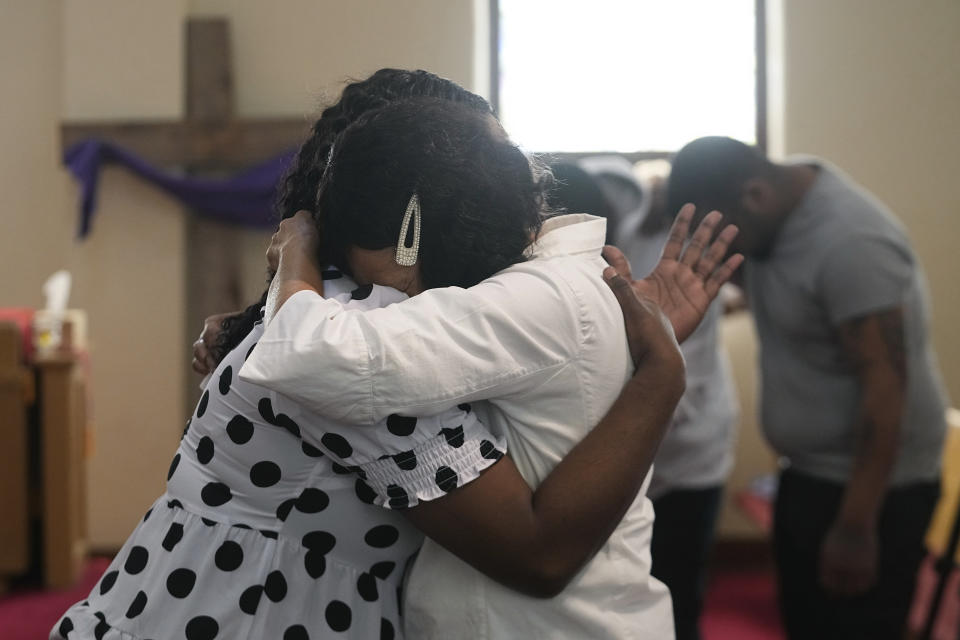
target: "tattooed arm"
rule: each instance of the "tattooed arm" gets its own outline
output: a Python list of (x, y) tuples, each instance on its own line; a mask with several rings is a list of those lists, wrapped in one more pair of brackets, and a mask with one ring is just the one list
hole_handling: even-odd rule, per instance
[(842, 349), (857, 373), (861, 392), (859, 413), (856, 428), (859, 447), (839, 511), (821, 549), (820, 568), (821, 581), (826, 589), (837, 595), (855, 595), (869, 589), (875, 582), (878, 558), (877, 523), (887, 488), (887, 484), (896, 459), (905, 400), (907, 379), (904, 338), (903, 310), (899, 307), (850, 320), (839, 327), (839, 338)]

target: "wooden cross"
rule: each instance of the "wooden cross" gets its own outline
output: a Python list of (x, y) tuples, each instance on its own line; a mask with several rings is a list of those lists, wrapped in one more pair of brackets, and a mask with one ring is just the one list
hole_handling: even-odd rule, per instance
[(93, 137), (109, 140), (133, 151), (157, 165), (186, 167), (192, 170), (221, 170), (245, 167), (270, 157), (302, 142), (309, 125), (304, 119), (234, 119), (234, 90), (230, 54), (229, 26), (223, 18), (192, 18), (187, 21), (186, 47), (186, 120), (143, 120), (66, 123), (61, 128), (63, 149), (81, 140)]
[[(244, 168), (277, 155), (300, 144), (308, 134), (309, 124), (304, 118), (239, 119), (234, 117), (234, 90), (228, 22), (221, 18), (191, 18), (186, 23), (186, 116), (184, 120), (146, 120), (64, 123), (61, 128), (63, 150), (81, 140), (92, 137), (111, 141), (133, 151), (156, 165), (183, 168), (192, 173), (215, 173)], [(191, 216), (186, 226), (187, 272), (186, 330), (189, 337), (198, 335), (204, 318), (215, 313), (241, 309), (254, 301), (250, 296), (264, 281), (248, 282), (265, 274), (265, 268), (250, 276), (241, 250), (252, 243), (242, 241), (241, 234), (250, 233), (236, 226), (197, 216)], [(188, 412), (198, 394), (196, 380), (186, 381)]]

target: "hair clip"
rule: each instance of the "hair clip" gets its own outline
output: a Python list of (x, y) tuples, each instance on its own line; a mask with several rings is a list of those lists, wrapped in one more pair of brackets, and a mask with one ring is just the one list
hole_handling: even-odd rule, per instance
[[(421, 224), (421, 211), (418, 194), (414, 191), (408, 203), (401, 226), (396, 252), (395, 260), (398, 265), (405, 266), (412, 266), (416, 263), (419, 251)], [(406, 241), (411, 220), (413, 220), (413, 233), (412, 242), (408, 247)]]

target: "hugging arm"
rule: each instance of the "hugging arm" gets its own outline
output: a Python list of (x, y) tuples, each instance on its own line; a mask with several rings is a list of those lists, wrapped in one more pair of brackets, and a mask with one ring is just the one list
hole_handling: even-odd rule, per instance
[[(316, 287), (303, 284), (311, 278), (296, 272), (297, 259), (286, 275), (280, 268), (271, 288), (281, 293), (268, 302), (268, 324), (263, 338), (240, 371), (240, 378), (287, 395), (320, 415), (346, 423), (371, 425), (393, 413), (418, 416), (434, 415), (460, 402), (491, 398), (542, 384), (575, 357), (563, 336), (580, 335), (568, 292), (544, 275), (520, 265), (469, 288), (431, 289), (400, 304), (365, 312), (352, 311), (317, 294)], [(709, 241), (720, 216), (708, 217), (686, 251), (681, 250), (692, 213), (687, 210), (680, 215), (652, 285), (650, 277), (632, 284), (635, 290), (663, 308), (680, 340), (696, 327), (722, 283), (727, 280), (743, 258), (738, 255), (721, 262), (737, 229), (728, 226), (713, 242)], [(287, 249), (281, 249), (280, 265), (285, 263)], [(324, 384), (316, 384), (322, 370)]]
[[(312, 217), (306, 211), (301, 211), (294, 217), (284, 220), (279, 229), (273, 236), (266, 254), (269, 272), (273, 274), (266, 301), (266, 310), (270, 315), (277, 309), (293, 294), (302, 291), (309, 291), (322, 296), (324, 292), (321, 271), (314, 259), (318, 242), (316, 227)], [(192, 344), (192, 368), (197, 374), (206, 375), (214, 370), (225, 353), (218, 353), (217, 344), (225, 319), (242, 315), (242, 310), (206, 317), (200, 337)]]
[(615, 276), (612, 267), (606, 275), (621, 304), (635, 373), (602, 420), (564, 457), (536, 489), (532, 491), (512, 460), (502, 454), (502, 440), (486, 430), (468, 406), (452, 408), (437, 415), (411, 419), (393, 415), (383, 423), (362, 429), (322, 420), (300, 426), (303, 439), (335, 460), (343, 470), (357, 474), (357, 496), (368, 502), (403, 511), (424, 533), (487, 576), (523, 593), (548, 598), (560, 592), (601, 547), (636, 498), (684, 386), (683, 362), (670, 327), (653, 303), (639, 299), (625, 279)]
[(274, 273), (267, 293), (265, 317), (268, 321), (290, 296), (300, 291), (309, 291), (322, 296), (324, 292), (321, 271), (315, 260), (319, 243), (317, 225), (312, 215), (305, 211), (300, 211), (295, 216), (283, 220), (277, 231), (272, 237), (267, 253), (268, 268)]
[(193, 370), (200, 375), (207, 375), (214, 371), (219, 363), (219, 358), (214, 347), (222, 330), (223, 321), (229, 317), (241, 315), (241, 311), (229, 313), (218, 314), (206, 317), (200, 337), (192, 345), (192, 360), (191, 365)]
[[(606, 275), (623, 307), (636, 372), (604, 419), (557, 466), (536, 490), (532, 492), (509, 457), (487, 468), (480, 477), (445, 496), (418, 505), (407, 512), (411, 520), (438, 543), (495, 580), (530, 595), (548, 597), (560, 592), (603, 544), (636, 497), (683, 388), (682, 359), (658, 309), (637, 297), (629, 282), (608, 269)], [(557, 308), (555, 291), (540, 285), (520, 290), (539, 292), (524, 298), (520, 316), (529, 311), (533, 321), (521, 322), (503, 311), (509, 288), (492, 281), (471, 290), (447, 290), (436, 300), (430, 291), (398, 306), (342, 317), (348, 313), (337, 301), (323, 300), (310, 291), (298, 291), (280, 305), (291, 305), (302, 317), (289, 328), (289, 338), (275, 339), (278, 350), (267, 349), (265, 365), (276, 374), (285, 371), (286, 379), (269, 381), (323, 415), (326, 399), (317, 400), (308, 371), (318, 360), (317, 344), (325, 351), (325, 383), (360, 374), (366, 383), (356, 381), (331, 395), (338, 401), (348, 400), (343, 416), (361, 422), (380, 420), (393, 404), (404, 414), (431, 415), (450, 402), (496, 396), (498, 379), (517, 387), (517, 375), (504, 376), (502, 371), (525, 371), (526, 381), (535, 384), (565, 364), (564, 349), (547, 326), (537, 322), (537, 312)], [(474, 396), (457, 395), (458, 389), (413, 407), (403, 404), (403, 394), (387, 399), (382, 408), (363, 403), (383, 368), (405, 377), (414, 390), (448, 388), (462, 377), (478, 388)], [(427, 348), (441, 335), (457, 361), (456, 370), (435, 366), (436, 349)], [(338, 351), (354, 349), (360, 342), (359, 361), (338, 360)], [(394, 342), (419, 344), (420, 349), (390, 348)], [(396, 341), (385, 340), (383, 330), (397, 337)], [(713, 274), (713, 268), (702, 267), (705, 274)], [(283, 310), (273, 322), (283, 322)], [(260, 345), (270, 339), (269, 328)]]
[(472, 482), (437, 500), (424, 502), (406, 512), (411, 521), (436, 542), (493, 579), (516, 590), (535, 597), (553, 597), (559, 593), (604, 544), (639, 492), (685, 385), (682, 356), (658, 309), (648, 301), (639, 300), (624, 279), (615, 275), (610, 283), (622, 305), (636, 371), (602, 421), (565, 456), (537, 488), (531, 490), (510, 458), (503, 458)]

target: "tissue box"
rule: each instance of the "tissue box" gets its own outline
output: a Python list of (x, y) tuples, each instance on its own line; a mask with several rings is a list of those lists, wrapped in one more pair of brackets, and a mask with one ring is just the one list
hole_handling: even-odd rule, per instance
[[(68, 309), (64, 311), (61, 333), (61, 342), (58, 349), (69, 351), (87, 351), (88, 344), (87, 333), (87, 313), (81, 309)], [(38, 326), (49, 326), (51, 319), (49, 312), (45, 310), (36, 310), (33, 317), (33, 325)]]

